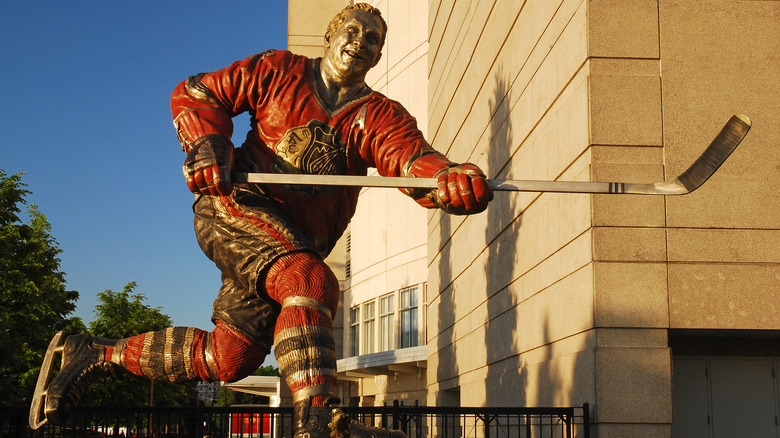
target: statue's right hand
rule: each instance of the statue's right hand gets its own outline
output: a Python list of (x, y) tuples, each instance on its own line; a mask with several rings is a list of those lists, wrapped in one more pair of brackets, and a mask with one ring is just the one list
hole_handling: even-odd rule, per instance
[(228, 195), (233, 191), (230, 176), (233, 158), (233, 145), (229, 139), (221, 135), (212, 134), (201, 137), (192, 143), (192, 147), (188, 153), (183, 165), (183, 171), (189, 190), (194, 193), (218, 196), (223, 195)]

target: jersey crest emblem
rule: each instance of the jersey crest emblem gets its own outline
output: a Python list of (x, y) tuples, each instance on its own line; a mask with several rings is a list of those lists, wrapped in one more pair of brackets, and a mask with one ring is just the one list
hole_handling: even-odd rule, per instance
[[(289, 129), (275, 145), (276, 157), (272, 166), (272, 170), (277, 173), (298, 173), (327, 175), (344, 173), (346, 166), (346, 148), (341, 141), (336, 129), (318, 120), (313, 120), (306, 125)], [(301, 190), (315, 196), (321, 192), (321, 187), (303, 186), (285, 186), (285, 188), (293, 190)]]

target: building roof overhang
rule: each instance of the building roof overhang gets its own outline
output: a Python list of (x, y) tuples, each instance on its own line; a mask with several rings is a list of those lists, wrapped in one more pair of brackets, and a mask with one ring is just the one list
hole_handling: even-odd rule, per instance
[(377, 375), (388, 375), (396, 373), (421, 374), (427, 367), (427, 346), (422, 346), (399, 349), (345, 358), (337, 361), (338, 379), (356, 381), (362, 378), (372, 378)]

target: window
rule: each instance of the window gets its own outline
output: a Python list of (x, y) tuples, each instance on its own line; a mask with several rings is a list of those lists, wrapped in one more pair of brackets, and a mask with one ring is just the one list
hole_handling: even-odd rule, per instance
[(374, 329), (375, 323), (375, 302), (371, 301), (364, 304), (363, 307), (363, 349), (362, 354), (367, 354), (374, 353), (375, 335)]
[(359, 341), (360, 339), (359, 334), (360, 314), (360, 310), (359, 306), (355, 306), (350, 309), (350, 323), (349, 336), (350, 344), (349, 346), (350, 356), (355, 356), (359, 355)]
[(400, 291), (400, 322), (401, 326), (400, 347), (403, 348), (414, 347), (418, 345), (418, 328), (417, 287), (411, 287)]
[(380, 297), (379, 302), (379, 351), (388, 351), (394, 349), (395, 325), (395, 294), (391, 294)]

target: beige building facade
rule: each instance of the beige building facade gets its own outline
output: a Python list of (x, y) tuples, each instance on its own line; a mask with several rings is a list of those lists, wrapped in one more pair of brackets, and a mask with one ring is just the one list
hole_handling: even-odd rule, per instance
[[(401, 400), (408, 404), (483, 406), (567, 406), (591, 403), (594, 437), (779, 436), (780, 398), (780, 164), (780, 1), (648, 0), (535, 0), (433, 1), (375, 0), (390, 27), (383, 58), (368, 80), (370, 86), (407, 106), (433, 146), (454, 160), (475, 162), (493, 178), (594, 181), (653, 182), (675, 178), (701, 153), (733, 113), (745, 113), (754, 120), (752, 132), (712, 179), (696, 192), (682, 197), (519, 193), (498, 193), (486, 213), (466, 218), (425, 211), (395, 190), (365, 189), (342, 250), (332, 259), (343, 280), (340, 376), (345, 381), (341, 395), (353, 403), (376, 404)], [(289, 49), (320, 57), (326, 23), (347, 2), (290, 0)], [(415, 313), (417, 345), (409, 341)]]

